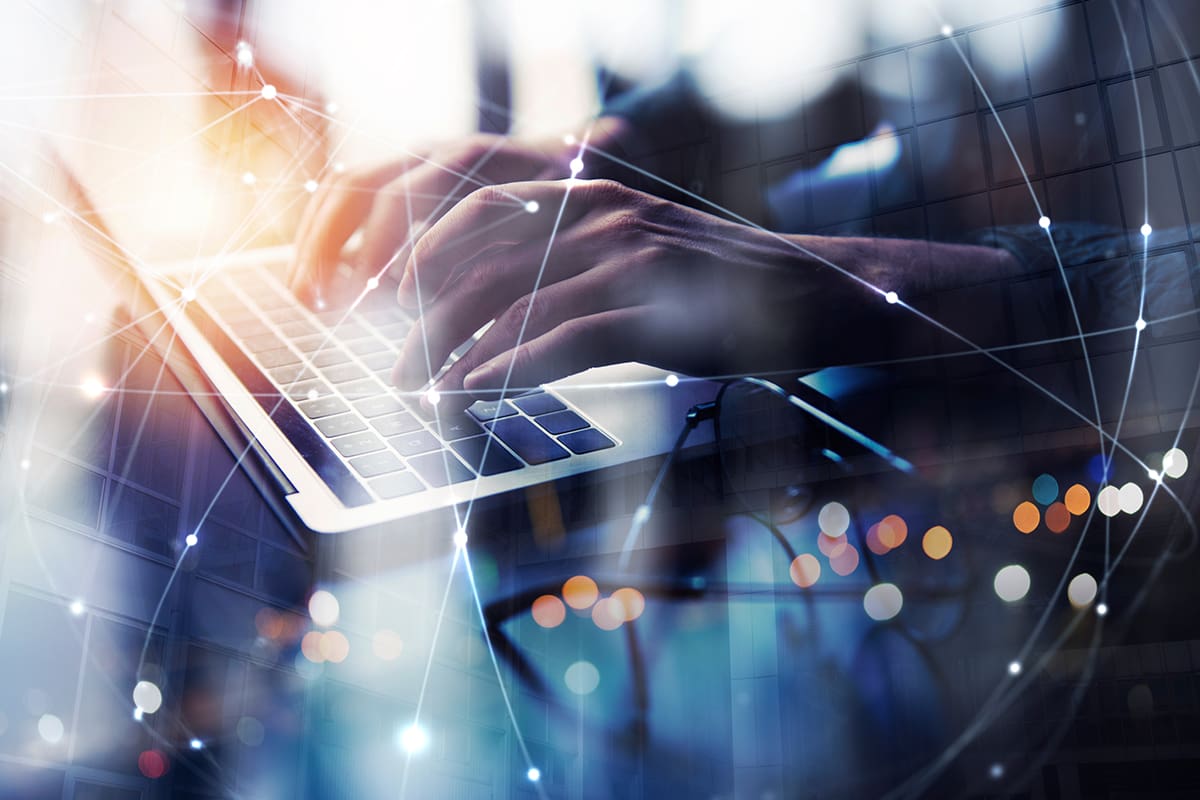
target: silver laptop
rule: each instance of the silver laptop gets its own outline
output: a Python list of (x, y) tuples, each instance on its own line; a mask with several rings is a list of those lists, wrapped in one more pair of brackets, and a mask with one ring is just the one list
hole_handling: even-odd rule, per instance
[[(276, 478), (287, 503), (310, 530), (332, 533), (359, 529), (669, 452), (689, 407), (715, 397), (718, 386), (708, 381), (676, 380), (661, 370), (634, 363), (597, 368), (522, 394), (474, 404), (465, 413), (426, 412), (416, 395), (400, 392), (391, 385), (390, 374), (405, 335), (416, 322), (395, 303), (395, 286), (384, 280), (355, 307), (315, 311), (302, 304), (284, 285), (291, 247), (261, 248), (219, 258), (200, 258), (171, 264), (137, 265), (125, 255), (89, 201), (85, 186), (59, 158), (80, 229), (104, 249), (103, 268), (117, 263), (185, 348), (187, 365), (200, 374), (236, 420), (250, 448)], [(459, 358), (473, 342), (469, 340), (449, 358)]]

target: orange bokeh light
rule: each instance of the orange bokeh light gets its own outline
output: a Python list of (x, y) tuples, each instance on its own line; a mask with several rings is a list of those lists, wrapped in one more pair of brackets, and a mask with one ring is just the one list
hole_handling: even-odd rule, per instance
[(908, 530), (907, 524), (903, 518), (898, 515), (892, 514), (885, 517), (878, 523), (879, 529), (879, 538), (881, 543), (891, 550), (900, 546), (906, 541)]
[(596, 602), (599, 596), (599, 590), (594, 580), (587, 576), (579, 575), (567, 580), (564, 584), (562, 590), (563, 601), (569, 606), (580, 611), (588, 608)]
[(1074, 484), (1065, 492), (1064, 499), (1065, 506), (1071, 514), (1078, 516), (1085, 514), (1091, 505), (1091, 497), (1087, 488), (1080, 484)]
[(949, 531), (944, 526), (934, 526), (925, 533), (922, 542), (922, 548), (928, 557), (935, 560), (940, 560), (949, 554), (953, 545), (953, 539)]
[(613, 592), (611, 599), (617, 606), (624, 622), (631, 622), (640, 617), (645, 608), (645, 599), (641, 592), (631, 587), (624, 587)]
[(1071, 514), (1066, 505), (1061, 502), (1055, 502), (1046, 509), (1045, 516), (1045, 524), (1050, 531), (1057, 534), (1062, 533), (1068, 528), (1071, 520)]
[(1013, 513), (1013, 523), (1017, 530), (1025, 534), (1030, 534), (1037, 528), (1040, 521), (1040, 512), (1037, 506), (1033, 503), (1029, 501), (1024, 501), (1017, 506)]
[(811, 554), (805, 553), (797, 556), (790, 565), (789, 573), (793, 582), (801, 588), (808, 588), (815, 584), (820, 577), (821, 565), (817, 558)]
[(325, 632), (319, 640), (319, 650), (326, 660), (332, 663), (340, 663), (345, 660), (349, 653), (350, 645), (346, 636), (337, 630)]
[(891, 548), (882, 541), (880, 533), (880, 524), (876, 523), (869, 528), (865, 537), (867, 548), (873, 553), (881, 556), (887, 554)]
[(531, 604), (531, 613), (535, 622), (540, 626), (546, 628), (555, 628), (565, 620), (566, 609), (562, 601), (555, 595), (542, 595)]
[(312, 663), (323, 663), (326, 659), (321, 647), (322, 639), (322, 633), (317, 631), (309, 631), (303, 637), (301, 641), (301, 650), (304, 656)]

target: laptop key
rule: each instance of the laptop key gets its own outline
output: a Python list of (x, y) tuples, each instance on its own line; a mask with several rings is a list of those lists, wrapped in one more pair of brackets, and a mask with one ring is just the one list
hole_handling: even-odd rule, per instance
[(369, 424), (381, 435), (389, 437), (412, 432), (421, 429), (421, 423), (411, 414), (406, 412), (375, 419)]
[(331, 344), (332, 340), (324, 334), (316, 334), (312, 335), (297, 337), (292, 339), (291, 344), (305, 354), (310, 354), (318, 352)]
[(302, 319), (293, 319), (278, 324), (280, 330), (288, 337), (297, 337), (311, 335), (319, 333), (319, 330), (311, 323)]
[(334, 416), (321, 419), (314, 422), (315, 427), (325, 436), (330, 439), (340, 436), (365, 430), (366, 426), (359, 418), (352, 414), (347, 413), (339, 416)]
[(425, 488), (418, 478), (410, 472), (404, 471), (373, 480), (367, 482), (371, 489), (383, 499), (392, 499), (415, 493)]
[(496, 439), (486, 436), (478, 436), (453, 442), (449, 445), (469, 466), (481, 475), (489, 476), (522, 468), (521, 463), (504, 449)]
[(245, 338), (240, 342), (252, 353), (257, 353), (267, 351), (284, 347), (284, 342), (272, 333), (267, 333), (259, 335)]
[(361, 361), (370, 369), (377, 372), (382, 371), (386, 371), (390, 377), (391, 370), (398, 358), (397, 354), (390, 350), (382, 350), (382, 351), (369, 354), (361, 357)]
[(327, 380), (334, 384), (341, 384), (369, 377), (370, 374), (357, 365), (352, 363), (347, 363), (322, 369), (322, 372)]
[(576, 454), (583, 454), (612, 447), (616, 444), (604, 434), (595, 429), (588, 429), (562, 435), (559, 440)]
[(442, 444), (431, 434), (423, 429), (410, 433), (389, 438), (388, 441), (394, 449), (402, 455), (408, 457), (440, 449)]
[(498, 420), (489, 427), (500, 439), (529, 464), (538, 464), (569, 457), (568, 452), (561, 447), (526, 418), (517, 416)]
[(347, 412), (349, 408), (340, 398), (333, 396), (327, 396), (322, 398), (314, 399), (299, 403), (300, 410), (311, 419), (319, 419)]
[(408, 459), (408, 466), (432, 487), (441, 487), (453, 483), (458, 483), (474, 479), (475, 474), (461, 463), (451, 452), (445, 450), (414, 457)]
[(287, 393), (290, 398), (295, 401), (314, 400), (320, 397), (325, 397), (330, 395), (333, 391), (327, 385), (322, 382), (314, 380), (311, 380), (293, 384), (287, 388)]
[(331, 443), (338, 452), (347, 458), (377, 451), (384, 449), (385, 445), (381, 439), (369, 431), (363, 431), (332, 439)]
[(464, 413), (460, 413), (449, 417), (441, 417), (438, 421), (433, 423), (434, 428), (445, 441), (454, 441), (470, 437), (482, 435), (486, 433), (483, 427), (470, 416)]
[(508, 400), (498, 401), (481, 401), (476, 402), (469, 407), (468, 412), (480, 422), (489, 422), (496, 418), (503, 418), (515, 415), (517, 411)]
[(371, 478), (390, 473), (404, 470), (405, 466), (397, 456), (389, 451), (384, 450), (377, 452), (353, 458), (349, 462), (352, 468), (364, 478)]
[(299, 364), (301, 359), (289, 349), (285, 348), (279, 348), (255, 354), (260, 363), (269, 368), (283, 366), (291, 364)]
[(385, 393), (354, 402), (354, 406), (363, 416), (369, 419), (403, 411), (405, 407), (395, 398)]
[(568, 409), (540, 416), (536, 420), (537, 424), (550, 433), (557, 435), (579, 430), (589, 427), (589, 423), (574, 411)]
[(539, 392), (512, 399), (512, 403), (525, 413), (531, 416), (537, 416), (563, 410), (567, 408), (556, 396), (544, 391)]
[(361, 356), (365, 356), (384, 351), (389, 349), (388, 345), (376, 338), (372, 337), (351, 342), (347, 344), (347, 348), (356, 355)]
[(317, 378), (316, 374), (301, 364), (296, 364), (269, 369), (268, 371), (271, 377), (278, 383), (286, 386), (296, 382), (313, 380)]
[(351, 357), (330, 343), (326, 348), (324, 348), (312, 355), (312, 363), (319, 368), (326, 368), (351, 362)]

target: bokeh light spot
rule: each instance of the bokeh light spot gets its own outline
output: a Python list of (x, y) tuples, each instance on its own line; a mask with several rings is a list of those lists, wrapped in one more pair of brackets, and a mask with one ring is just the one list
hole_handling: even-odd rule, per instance
[(1119, 491), (1115, 486), (1109, 485), (1101, 489), (1097, 496), (1096, 505), (1100, 512), (1107, 517), (1113, 517), (1120, 512), (1120, 496)]
[(789, 569), (789, 573), (792, 581), (801, 588), (810, 588), (818, 581), (821, 571), (821, 565), (816, 557), (808, 553), (804, 553), (797, 556), (792, 562)]
[(372, 639), (372, 651), (377, 658), (386, 661), (396, 660), (401, 654), (403, 649), (403, 642), (399, 634), (392, 630), (384, 628), (376, 632)]
[(941, 560), (949, 554), (953, 545), (953, 540), (949, 531), (944, 526), (934, 526), (925, 532), (922, 542), (922, 549), (929, 558), (936, 560)]
[(327, 590), (318, 590), (312, 594), (309, 600), (308, 607), (310, 615), (314, 623), (322, 627), (330, 627), (336, 623), (340, 613), (340, 605), (336, 597)]
[(564, 674), (564, 682), (568, 690), (578, 695), (586, 695), (592, 693), (600, 684), (600, 674), (596, 667), (590, 662), (582, 660), (573, 663), (567, 668)]
[(844, 505), (836, 501), (825, 504), (820, 510), (818, 516), (818, 523), (822, 532), (828, 536), (836, 538), (845, 534), (849, 528), (850, 520), (849, 513)]
[(623, 610), (620, 604), (610, 597), (598, 600), (592, 607), (591, 612), (593, 623), (602, 630), (610, 631), (618, 628), (624, 623)]
[(858, 567), (860, 560), (860, 555), (858, 550), (847, 542), (835, 555), (830, 557), (830, 565), (832, 570), (837, 574), (843, 576), (852, 574)]
[(1172, 448), (1165, 453), (1162, 460), (1162, 470), (1165, 475), (1172, 478), (1180, 478), (1185, 474), (1188, 467), (1188, 459), (1186, 454), (1180, 448)]
[(162, 706), (162, 696), (161, 691), (157, 685), (150, 681), (140, 681), (135, 685), (132, 695), (135, 707), (144, 713), (153, 714)]
[(876, 555), (885, 555), (892, 549), (882, 541), (879, 532), (880, 524), (877, 523), (869, 527), (865, 538), (867, 548)]
[(1035, 479), (1032, 486), (1032, 493), (1035, 501), (1041, 505), (1046, 506), (1053, 502), (1057, 499), (1059, 491), (1058, 483), (1054, 477), (1048, 474), (1042, 474)]
[(1065, 504), (1061, 502), (1054, 502), (1046, 509), (1045, 516), (1046, 527), (1052, 532), (1057, 534), (1062, 533), (1068, 528), (1071, 520), (1071, 516), (1070, 512)]
[(998, 597), (1006, 602), (1015, 602), (1025, 598), (1031, 586), (1031, 579), (1029, 573), (1023, 566), (1014, 564), (1001, 568), (996, 574), (993, 584), (994, 590)]
[(1080, 484), (1075, 484), (1068, 488), (1064, 496), (1064, 503), (1070, 513), (1077, 516), (1085, 515), (1091, 504), (1091, 496), (1087, 488)]
[(537, 598), (531, 605), (531, 613), (534, 620), (538, 625), (544, 628), (555, 628), (565, 620), (566, 609), (562, 601), (556, 596), (547, 594)]
[(62, 740), (65, 732), (64, 726), (60, 718), (56, 715), (47, 713), (40, 716), (37, 725), (38, 734), (44, 741), (50, 744), (56, 744)]
[(567, 580), (564, 584), (562, 590), (563, 601), (569, 606), (580, 611), (588, 608), (596, 602), (599, 596), (598, 588), (594, 580), (587, 576), (577, 575)]
[(894, 583), (881, 583), (870, 588), (864, 595), (864, 609), (871, 618), (877, 621), (885, 621), (894, 618), (900, 611), (903, 605), (903, 599), (901, 591)]
[(1132, 482), (1128, 482), (1120, 488), (1118, 496), (1120, 510), (1127, 514), (1133, 514), (1139, 511), (1142, 507), (1144, 500), (1144, 496), (1141, 487)]
[(305, 633), (301, 641), (301, 651), (305, 658), (315, 664), (323, 663), (326, 660), (321, 645), (323, 634), (317, 631), (310, 631)]
[(879, 524), (879, 536), (881, 543), (891, 549), (899, 547), (906, 541), (908, 530), (907, 524), (903, 518), (894, 513), (883, 518)]
[(146, 777), (150, 779), (156, 779), (161, 777), (167, 772), (167, 761), (165, 756), (157, 750), (152, 749), (141, 752), (138, 757), (138, 767), (140, 772)]
[(831, 537), (822, 533), (818, 535), (818, 548), (822, 554), (831, 559), (839, 556), (849, 544), (846, 536)]
[(1068, 601), (1076, 608), (1082, 608), (1092, 603), (1097, 594), (1098, 586), (1096, 579), (1088, 573), (1081, 573), (1070, 580), (1067, 589)]
[(1036, 505), (1029, 501), (1023, 501), (1014, 510), (1012, 518), (1014, 526), (1017, 530), (1024, 534), (1029, 534), (1036, 530), (1040, 521), (1040, 512)]
[(631, 622), (639, 618), (645, 609), (645, 599), (642, 593), (636, 589), (629, 587), (625, 587), (617, 590), (612, 594), (611, 599), (619, 607), (622, 619), (626, 622)]
[(340, 663), (346, 659), (349, 653), (350, 646), (347, 637), (339, 631), (329, 631), (320, 638), (318, 646), (325, 659), (332, 663)]

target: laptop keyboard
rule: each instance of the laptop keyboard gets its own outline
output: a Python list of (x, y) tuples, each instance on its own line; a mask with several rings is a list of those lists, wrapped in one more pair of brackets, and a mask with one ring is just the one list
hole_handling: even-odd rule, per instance
[[(198, 296), (210, 314), (228, 330), (239, 345), (376, 499), (384, 500), (571, 457), (616, 446), (614, 440), (552, 393), (541, 389), (506, 401), (478, 401), (466, 411), (452, 415), (430, 413), (415, 396), (402, 396), (389, 382), (399, 347), (414, 323), (393, 301), (394, 293), (382, 286), (366, 296), (356, 311), (312, 311), (295, 298), (267, 267), (254, 267), (212, 277), (203, 284)], [(471, 345), (469, 341), (451, 355), (452, 363)]]

